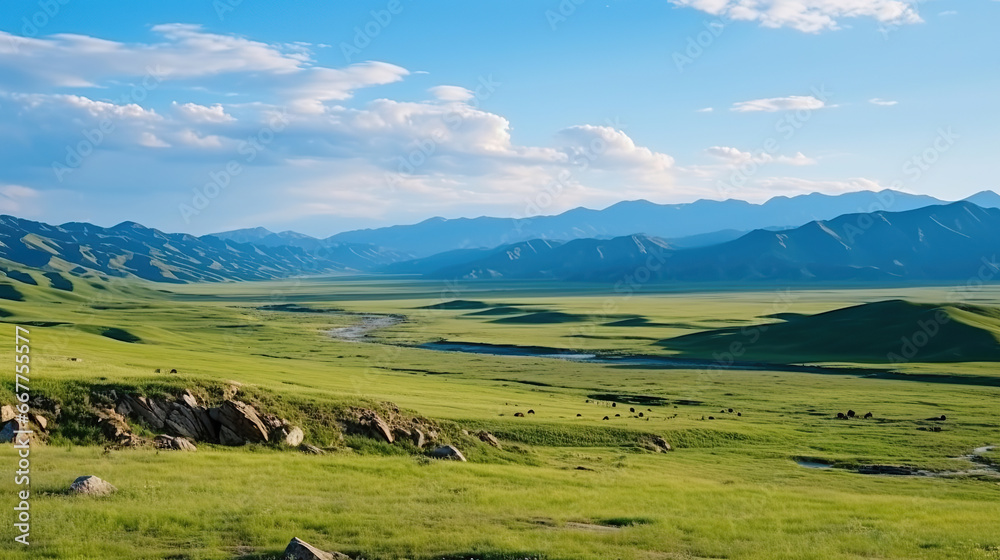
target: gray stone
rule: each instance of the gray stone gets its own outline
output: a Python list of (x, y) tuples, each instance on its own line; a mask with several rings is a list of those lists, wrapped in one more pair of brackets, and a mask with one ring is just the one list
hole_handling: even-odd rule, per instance
[(446, 445), (437, 448), (431, 451), (430, 455), (435, 458), (453, 460), (464, 462), (466, 461), (466, 459), (460, 450), (450, 445)]
[(156, 436), (154, 442), (157, 448), (168, 450), (191, 451), (196, 451), (197, 447), (189, 439), (182, 437), (176, 437), (164, 434)]
[(349, 557), (338, 552), (328, 552), (322, 551), (298, 538), (293, 538), (283, 553), (283, 560), (350, 560)]
[(476, 434), (479, 440), (493, 447), (500, 449), (501, 446), (498, 440), (490, 433), (485, 431), (481, 431)]
[(98, 496), (107, 496), (117, 491), (117, 488), (111, 484), (95, 476), (80, 476), (71, 484), (70, 489), (71, 494)]

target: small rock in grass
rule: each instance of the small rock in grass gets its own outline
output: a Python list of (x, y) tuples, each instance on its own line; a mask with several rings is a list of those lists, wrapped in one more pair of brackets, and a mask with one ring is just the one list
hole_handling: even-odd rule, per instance
[(338, 552), (327, 552), (320, 550), (296, 537), (291, 540), (284, 552), (282, 558), (284, 560), (351, 560), (348, 556)]
[(430, 455), (435, 458), (454, 460), (465, 462), (466, 459), (460, 450), (450, 445), (446, 445), (437, 448), (431, 451)]
[(112, 494), (117, 491), (117, 488), (111, 484), (96, 476), (86, 475), (77, 478), (70, 486), (70, 492), (78, 495), (107, 496)]

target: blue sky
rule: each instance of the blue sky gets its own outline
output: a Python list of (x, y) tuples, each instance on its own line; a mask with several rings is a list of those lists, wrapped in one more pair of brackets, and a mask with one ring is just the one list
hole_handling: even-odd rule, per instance
[(905, 2), (897, 0), (595, 0), (438, 2), (263, 2), (231, 0), (152, 3), (44, 0), (7, 5), (0, 29), (0, 129), (7, 147), (0, 156), (0, 211), (50, 222), (89, 221), (104, 225), (131, 219), (163, 230), (202, 233), (258, 225), (325, 236), (346, 229), (413, 222), (433, 216), (524, 216), (555, 213), (578, 206), (603, 207), (626, 198), (679, 203), (700, 198), (763, 200), (771, 196), (891, 188), (955, 199), (996, 187), (997, 113), (1000, 2), (990, 0)]

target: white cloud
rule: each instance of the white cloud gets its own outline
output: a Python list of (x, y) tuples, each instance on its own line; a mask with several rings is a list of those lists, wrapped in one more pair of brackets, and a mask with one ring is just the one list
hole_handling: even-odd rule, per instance
[(134, 79), (148, 82), (150, 90), (164, 81), (186, 81), (224, 76), (237, 85), (271, 91), (294, 109), (314, 113), (321, 112), (323, 102), (349, 99), (355, 90), (399, 81), (409, 73), (405, 68), (382, 62), (366, 62), (335, 69), (315, 65), (308, 50), (295, 46), (268, 44), (232, 35), (210, 34), (197, 25), (167, 24), (154, 26), (152, 30), (163, 38), (159, 42), (140, 44), (121, 43), (77, 34), (58, 34), (43, 38), (24, 38), (0, 31), (0, 84), (11, 89), (18, 86), (43, 87), (101, 87), (111, 80)]
[(468, 101), (474, 98), (475, 94), (471, 91), (465, 88), (457, 86), (442, 85), (429, 88), (430, 93), (438, 99), (442, 101), (455, 102), (463, 102)]
[(179, 104), (173, 101), (172, 108), (183, 118), (191, 122), (200, 123), (223, 123), (235, 121), (235, 118), (225, 112), (224, 107), (220, 104), (215, 104), (209, 107), (192, 103)]
[(913, 24), (923, 21), (911, 2), (903, 0), (670, 0), (673, 4), (697, 9), (713, 15), (738, 21), (754, 21), (767, 28), (778, 28), (787, 27), (808, 33), (816, 33), (840, 28), (840, 20), (847, 18), (870, 18), (882, 24)]
[(698, 109), (696, 112), (705, 113), (712, 112), (715, 110), (711, 107), (705, 107), (707, 108)]
[(787, 96), (789, 97), (767, 98), (734, 103), (730, 110), (738, 112), (772, 112), (790, 110), (815, 110), (827, 107), (824, 101), (812, 96)]
[(899, 101), (891, 100), (885, 100), (878, 98), (873, 98), (869, 100), (869, 103), (876, 105), (883, 106), (892, 106), (896, 105)]
[(139, 134), (138, 144), (145, 147), (152, 148), (167, 148), (171, 146), (159, 138), (154, 134), (148, 131), (144, 131)]
[(10, 184), (0, 185), (0, 212), (9, 213), (17, 213), (23, 215), (28, 207), (32, 205), (39, 198), (40, 194), (37, 190), (25, 186)]
[(745, 152), (733, 147), (715, 146), (707, 149), (706, 153), (722, 161), (729, 166), (736, 167), (748, 162), (763, 163), (776, 163), (795, 166), (800, 166), (813, 165), (817, 163), (815, 159), (807, 157), (803, 153), (798, 152), (792, 156), (778, 155), (776, 156), (762, 151), (756, 154)]
[(579, 125), (566, 128), (560, 131), (559, 137), (563, 144), (562, 149), (569, 155), (570, 161), (579, 164), (586, 162), (587, 166), (596, 169), (607, 169), (624, 170), (639, 174), (662, 174), (674, 166), (674, 159), (669, 155), (657, 152), (645, 147), (637, 146), (631, 138), (622, 131), (609, 126)]

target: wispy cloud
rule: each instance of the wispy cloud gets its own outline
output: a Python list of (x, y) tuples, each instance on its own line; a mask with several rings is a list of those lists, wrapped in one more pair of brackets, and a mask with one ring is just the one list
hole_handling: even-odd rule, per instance
[(882, 24), (914, 24), (922, 21), (912, 2), (900, 0), (669, 0), (676, 5), (694, 8), (718, 16), (739, 21), (754, 21), (767, 28), (789, 28), (808, 33), (816, 33), (840, 28), (840, 20), (847, 18), (871, 18)]
[(898, 101), (892, 100), (886, 100), (879, 98), (873, 98), (869, 100), (869, 103), (876, 105), (883, 106), (893, 106), (899, 103)]
[(773, 112), (791, 110), (814, 110), (823, 108), (827, 106), (824, 101), (812, 96), (790, 96), (786, 97), (766, 98), (734, 103), (730, 110), (737, 112)]

